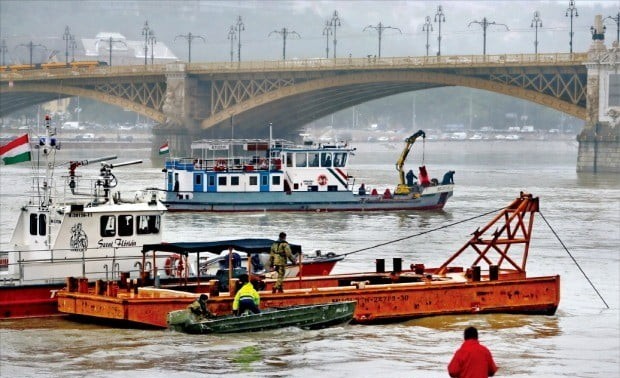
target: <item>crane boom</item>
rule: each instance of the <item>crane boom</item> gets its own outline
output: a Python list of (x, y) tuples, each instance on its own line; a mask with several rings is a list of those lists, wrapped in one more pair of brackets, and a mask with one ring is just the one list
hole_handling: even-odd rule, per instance
[(413, 134), (409, 137), (405, 139), (405, 146), (399, 158), (396, 163), (396, 169), (399, 174), (399, 183), (396, 188), (395, 194), (410, 194), (410, 188), (406, 185), (405, 180), (405, 174), (403, 168), (404, 165), (412, 146), (419, 137), (425, 138), (425, 133), (422, 129)]

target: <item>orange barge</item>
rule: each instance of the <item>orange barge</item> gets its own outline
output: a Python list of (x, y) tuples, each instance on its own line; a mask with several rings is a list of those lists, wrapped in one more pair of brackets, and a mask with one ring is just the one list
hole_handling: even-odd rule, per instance
[[(375, 272), (292, 278), (285, 280), (285, 293), (274, 294), (269, 290), (274, 281), (267, 279), (261, 281), (266, 291), (261, 291), (261, 308), (356, 300), (357, 304), (353, 321), (357, 323), (369, 323), (388, 322), (435, 315), (475, 313), (516, 313), (553, 315), (558, 307), (560, 298), (560, 276), (526, 277), (526, 267), (534, 216), (539, 208), (538, 198), (522, 194), (484, 227), (475, 231), (470, 240), (439, 267), (427, 268), (420, 264), (411, 264), (409, 269), (401, 269), (401, 259), (394, 259), (393, 269), (389, 273), (383, 270), (383, 260), (377, 260), (377, 268)], [(58, 311), (69, 314), (121, 321), (145, 326), (166, 327), (167, 312), (184, 308), (195, 299), (198, 292), (210, 293), (209, 310), (217, 314), (226, 314), (232, 311), (233, 288), (230, 292), (218, 292), (218, 281), (212, 280), (206, 283), (184, 281), (174, 288), (157, 288), (124, 283), (120, 290), (115, 282), (98, 282), (93, 291), (83, 279), (68, 279), (68, 288), (58, 293)], [(473, 252), (474, 259), (466, 269), (456, 265), (464, 256), (466, 252)], [(148, 272), (144, 272), (144, 282), (148, 281)], [(229, 287), (236, 286), (233, 278)]]

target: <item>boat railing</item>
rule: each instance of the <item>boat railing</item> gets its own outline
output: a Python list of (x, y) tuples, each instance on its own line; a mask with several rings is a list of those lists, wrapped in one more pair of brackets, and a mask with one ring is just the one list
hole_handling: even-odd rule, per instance
[(203, 159), (183, 158), (172, 158), (165, 162), (165, 169), (188, 171), (188, 172), (199, 171), (229, 172), (233, 171), (238, 172), (245, 172), (259, 170), (273, 170), (271, 171), (281, 170), (281, 159), (272, 157), (271, 159), (254, 155), (249, 156), (243, 155), (244, 156), (221, 157), (216, 157)]
[[(144, 268), (142, 264), (144, 255), (140, 253), (129, 255), (123, 254), (121, 250), (132, 247), (115, 247), (112, 256), (100, 256), (90, 257), (86, 255), (91, 251), (97, 251), (99, 248), (91, 248), (81, 252), (81, 256), (71, 257), (55, 257), (60, 256), (61, 252), (76, 252), (70, 249), (56, 249), (52, 251), (44, 250), (4, 250), (0, 252), (0, 286), (9, 284), (10, 281), (34, 282), (42, 279), (28, 280), (26, 271), (32, 268), (50, 265), (48, 269), (53, 270), (55, 265), (59, 267), (73, 265), (77, 263), (81, 264), (81, 275), (85, 277), (101, 277), (107, 280), (118, 280), (123, 272), (140, 274), (144, 271), (149, 271), (153, 269), (151, 261), (147, 261)], [(46, 283), (59, 283), (64, 281), (67, 275), (66, 270), (58, 269), (63, 276), (45, 278)], [(92, 269), (92, 263), (101, 262), (100, 269)], [(123, 262), (134, 261), (129, 269)], [(162, 267), (165, 256), (156, 257), (162, 261)], [(41, 257), (42, 254), (48, 254), (48, 257)], [(87, 263), (91, 268), (87, 271)], [(152, 258), (148, 254), (146, 258)]]

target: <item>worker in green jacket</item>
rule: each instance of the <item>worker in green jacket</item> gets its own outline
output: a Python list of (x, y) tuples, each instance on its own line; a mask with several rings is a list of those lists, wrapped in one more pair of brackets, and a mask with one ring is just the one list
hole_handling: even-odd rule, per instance
[(239, 282), (242, 286), (236, 294), (233, 303), (233, 313), (238, 316), (244, 313), (248, 310), (255, 314), (260, 313), (259, 304), (260, 306), (260, 296), (250, 281), (249, 283), (249, 278), (247, 274), (241, 274), (238, 278)]
[(274, 293), (278, 292), (283, 293), (283, 282), (286, 272), (287, 259), (291, 261), (291, 263), (296, 264), (297, 262), (293, 256), (291, 249), (286, 239), (286, 233), (281, 232), (277, 241), (273, 243), (271, 247), (269, 265), (277, 274), (277, 280), (272, 291)]
[(208, 295), (203, 293), (192, 303), (188, 306), (188, 310), (196, 317), (200, 320), (209, 318), (214, 317), (207, 308)]

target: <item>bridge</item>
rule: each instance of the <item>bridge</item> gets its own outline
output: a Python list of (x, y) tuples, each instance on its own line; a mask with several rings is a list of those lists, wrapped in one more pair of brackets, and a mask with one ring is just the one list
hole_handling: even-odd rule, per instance
[(599, 118), (599, 76), (592, 73), (596, 64), (617, 67), (619, 59), (607, 62), (600, 56), (618, 55), (598, 46), (596, 53), (550, 54), (521, 54), (413, 57), (314, 59), (260, 62), (180, 63), (161, 65), (44, 69), (0, 73), (0, 117), (23, 107), (65, 97), (77, 96), (86, 97), (134, 111), (156, 121), (154, 147), (168, 139), (176, 151), (187, 151), (190, 142), (205, 135), (229, 137), (234, 126), (234, 137), (254, 137), (257, 129), (263, 129), (272, 122), (274, 135), (288, 135), (311, 121), (363, 102), (400, 93), (447, 86), (460, 86), (481, 89), (527, 100), (553, 108), (586, 121), (586, 127), (582, 133), (584, 140), (600, 137), (601, 120), (614, 124), (617, 119), (604, 114)]

